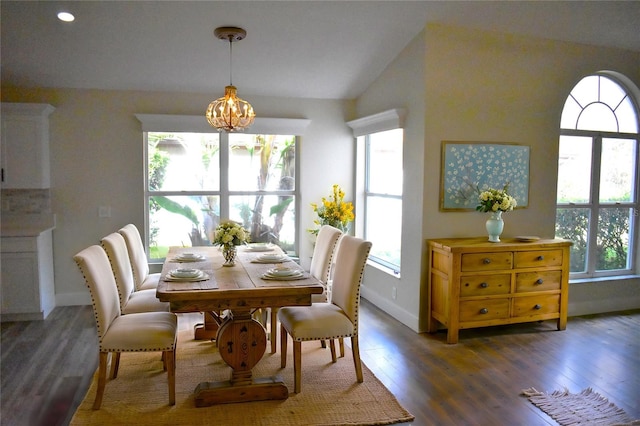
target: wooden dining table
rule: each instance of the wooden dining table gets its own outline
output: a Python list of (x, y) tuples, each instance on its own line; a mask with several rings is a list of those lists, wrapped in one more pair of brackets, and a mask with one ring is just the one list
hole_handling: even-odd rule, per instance
[[(256, 309), (311, 305), (311, 295), (324, 292), (321, 283), (307, 273), (300, 279), (266, 279), (262, 276), (277, 265), (300, 269), (299, 265), (289, 258), (280, 264), (258, 262), (258, 257), (261, 253), (244, 246), (238, 247), (238, 254), (235, 266), (225, 267), (222, 253), (218, 247), (203, 246), (186, 248), (172, 247), (166, 257), (157, 290), (157, 296), (160, 301), (169, 302), (171, 311), (176, 313), (205, 312), (204, 335), (217, 327), (215, 339), (221, 357), (231, 368), (230, 380), (218, 382), (205, 381), (198, 384), (195, 390), (195, 403), (198, 408), (216, 404), (288, 398), (288, 389), (280, 376), (257, 378), (252, 377), (252, 369), (265, 354), (267, 337), (265, 327), (253, 317)], [(169, 273), (178, 268), (200, 269), (206, 275), (196, 280), (179, 280)], [(185, 261), (179, 257), (186, 252), (203, 257)], [(279, 247), (273, 245), (271, 253), (282, 253)]]

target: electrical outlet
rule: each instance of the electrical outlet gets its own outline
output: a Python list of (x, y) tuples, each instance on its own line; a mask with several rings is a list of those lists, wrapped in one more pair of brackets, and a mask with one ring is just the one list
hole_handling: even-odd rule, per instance
[(106, 218), (111, 217), (111, 207), (109, 206), (99, 206), (98, 212), (98, 216), (101, 218)]
[(394, 299), (394, 301), (397, 297), (397, 289), (396, 287), (392, 287), (392, 299)]

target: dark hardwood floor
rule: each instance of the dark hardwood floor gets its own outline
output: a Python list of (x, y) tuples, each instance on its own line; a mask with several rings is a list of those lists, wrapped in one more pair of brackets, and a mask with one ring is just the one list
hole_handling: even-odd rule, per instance
[[(361, 356), (364, 362), (416, 418), (412, 425), (550, 425), (557, 424), (520, 395), (520, 390), (531, 387), (545, 391), (567, 388), (574, 393), (590, 386), (628, 413), (631, 417), (640, 419), (640, 310), (571, 318), (566, 331), (556, 331), (554, 321), (461, 331), (458, 345), (446, 345), (444, 332), (418, 335), (365, 300), (362, 304), (360, 328)], [(95, 325), (91, 306), (78, 307), (57, 307), (46, 321), (1, 323), (1, 392), (0, 425), (66, 425), (84, 395), (97, 364)]]

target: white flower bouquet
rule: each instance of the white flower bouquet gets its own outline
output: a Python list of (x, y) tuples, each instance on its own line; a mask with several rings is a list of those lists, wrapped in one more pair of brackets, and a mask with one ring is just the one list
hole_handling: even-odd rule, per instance
[(218, 245), (224, 248), (232, 248), (233, 246), (244, 245), (250, 240), (250, 233), (239, 224), (233, 221), (222, 221), (217, 227), (215, 231), (215, 236), (213, 241), (213, 245)]
[(479, 204), (476, 208), (477, 211), (484, 212), (495, 212), (500, 211), (505, 212), (513, 210), (517, 205), (516, 199), (508, 194), (508, 185), (506, 185), (501, 189), (488, 188), (479, 194)]

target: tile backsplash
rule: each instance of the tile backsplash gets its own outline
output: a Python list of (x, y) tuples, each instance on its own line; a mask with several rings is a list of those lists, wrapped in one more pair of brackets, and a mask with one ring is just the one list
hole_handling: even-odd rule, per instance
[(50, 189), (1, 189), (1, 213), (5, 214), (44, 214), (51, 213), (51, 193)]

